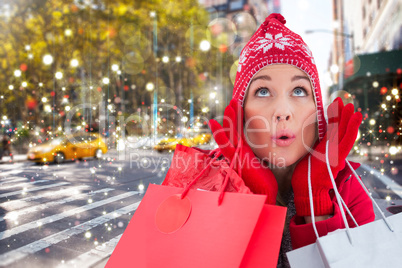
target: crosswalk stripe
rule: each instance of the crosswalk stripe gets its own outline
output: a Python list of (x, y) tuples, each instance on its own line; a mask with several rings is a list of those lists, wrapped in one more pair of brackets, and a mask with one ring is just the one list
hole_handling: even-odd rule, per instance
[(74, 268), (89, 268), (94, 265), (98, 262), (111, 255), (122, 235), (122, 233), (102, 245), (97, 246), (96, 248), (84, 253), (73, 259), (65, 263), (59, 265), (57, 268), (67, 268), (65, 267)]
[(73, 175), (73, 172), (69, 171), (66, 171), (62, 170), (64, 171), (59, 171), (55, 172), (55, 176), (56, 175), (59, 177), (61, 177)]
[(135, 203), (125, 207), (119, 209), (113, 212), (101, 216), (84, 223), (75, 226), (44, 238), (31, 243), (14, 250), (8, 252), (0, 255), (0, 266), (6, 266), (32, 254), (71, 237), (71, 236), (76, 235), (82, 233), (99, 225), (103, 224), (120, 216), (128, 213), (133, 211), (137, 209), (141, 201)]
[(0, 233), (0, 240), (3, 240), (7, 238), (12, 236), (46, 224), (54, 222), (67, 217), (93, 209), (106, 204), (114, 202), (119, 200), (139, 193), (140, 192), (132, 191), (115, 196), (96, 202), (79, 207), (57, 214), (52, 215), (44, 218), (39, 221), (35, 221), (24, 224), (7, 230)]
[(94, 195), (98, 193), (106, 193), (115, 189), (110, 188), (104, 188), (106, 189), (101, 189), (93, 192), (76, 195), (55, 201), (45, 203), (19, 210), (14, 210), (8, 213), (7, 212), (5, 216), (0, 217), (0, 221), (2, 221), (6, 219), (14, 219), (18, 218), (19, 215), (23, 215), (34, 212), (39, 210), (43, 210), (51, 207), (64, 204), (70, 202), (82, 199), (86, 197)]
[[(56, 196), (60, 196), (66, 193), (74, 194), (78, 194), (78, 190), (81, 188), (86, 188), (91, 187), (88, 185), (81, 185), (77, 186), (73, 186), (69, 188), (63, 189), (56, 191), (49, 191), (40, 195), (31, 196), (15, 200), (11, 200), (6, 202), (2, 204), (2, 207), (7, 210), (14, 210), (18, 208), (19, 209), (26, 206), (30, 205), (29, 201), (30, 202), (41, 198)], [(77, 191), (77, 193), (74, 192)]]
[(12, 183), (21, 181), (25, 181), (29, 178), (23, 177), (8, 177), (10, 178), (2, 179), (0, 181), (0, 186), (8, 183)]
[(0, 185), (0, 190), (10, 189), (11, 188), (22, 187), (35, 184), (49, 181), (47, 180), (36, 180), (36, 181), (20, 183), (19, 184), (4, 186), (5, 187), (1, 186)]
[[(3, 171), (1, 172), (1, 176), (5, 176), (13, 174), (18, 174), (22, 172), (22, 170), (14, 166), (13, 168), (15, 169), (8, 171)], [(21, 164), (20, 166), (22, 166)]]
[(29, 192), (43, 190), (41, 189), (46, 189), (59, 186), (70, 184), (71, 183), (65, 182), (60, 182), (62, 183), (57, 183), (43, 186), (31, 188), (30, 189), (17, 191), (1, 194), (0, 193), (0, 198), (13, 196), (16, 195), (23, 193)]

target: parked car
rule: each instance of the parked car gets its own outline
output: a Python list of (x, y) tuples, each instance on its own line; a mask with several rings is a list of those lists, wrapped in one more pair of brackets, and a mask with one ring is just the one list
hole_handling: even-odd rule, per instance
[(45, 143), (36, 146), (30, 149), (27, 155), (27, 159), (34, 162), (40, 163), (53, 162), (60, 163), (66, 160), (79, 159), (90, 157), (101, 158), (107, 151), (107, 147), (102, 137), (98, 134), (92, 134), (78, 134), (63, 138), (61, 137), (55, 138)]
[(212, 135), (209, 133), (203, 133), (198, 135), (193, 138), (194, 143), (196, 143), (198, 145), (206, 144), (210, 142)]
[(159, 143), (154, 146), (154, 149), (158, 151), (158, 152), (169, 151), (174, 151), (176, 147), (177, 144), (180, 144), (188, 147), (192, 147), (196, 145), (196, 144), (193, 139), (194, 138), (168, 138), (161, 140)]
[(194, 138), (183, 138), (179, 139), (179, 140), (177, 144), (180, 144), (188, 147), (192, 147), (196, 145), (196, 144), (193, 139)]
[(159, 152), (167, 151), (171, 151), (175, 150), (175, 148), (178, 142), (178, 139), (174, 138), (164, 138), (166, 139), (162, 139), (159, 143), (154, 146), (154, 149), (158, 151)]

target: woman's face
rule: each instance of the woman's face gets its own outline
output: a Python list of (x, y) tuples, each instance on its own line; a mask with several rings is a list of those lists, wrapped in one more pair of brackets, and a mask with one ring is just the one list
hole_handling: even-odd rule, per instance
[(315, 143), (317, 135), (316, 114), (316, 110), (312, 86), (308, 76), (302, 71), (295, 67), (285, 64), (269, 65), (261, 70), (254, 76), (247, 91), (244, 107), (245, 123), (245, 132), (248, 143), (254, 152), (260, 159), (267, 160), (272, 166), (281, 167), (286, 167), (294, 164), (306, 154)]

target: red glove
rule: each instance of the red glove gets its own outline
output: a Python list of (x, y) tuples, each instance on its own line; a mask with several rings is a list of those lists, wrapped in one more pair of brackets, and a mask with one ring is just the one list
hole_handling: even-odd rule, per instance
[[(209, 122), (209, 126), (213, 134), (215, 140), (219, 146), (222, 154), (232, 162), (237, 146), (240, 146), (240, 149), (238, 158), (240, 162), (240, 174), (246, 185), (255, 194), (262, 194), (267, 195), (266, 204), (275, 204), (277, 195), (278, 187), (277, 182), (271, 170), (267, 167), (262, 166), (260, 159), (256, 157), (252, 150), (248, 145), (244, 136), (243, 127), (243, 109), (239, 102), (235, 100), (231, 100), (230, 104), (226, 108), (224, 113), (223, 128), (216, 120), (212, 119)], [(237, 159), (235, 165), (238, 165)]]
[(292, 186), (294, 194), (294, 199), (297, 215), (302, 216), (311, 216), (308, 187), (308, 159), (311, 155), (311, 182), (313, 199), (314, 211), (315, 216), (329, 215), (333, 214), (333, 205), (328, 191), (333, 188), (325, 159), (326, 144), (329, 140), (328, 151), (328, 157), (330, 164), (333, 177), (336, 178), (338, 174), (345, 166), (345, 160), (353, 146), (357, 136), (359, 127), (362, 121), (362, 115), (359, 111), (355, 113), (353, 104), (348, 104), (344, 107), (341, 98), (337, 98), (328, 108), (328, 129), (324, 137), (321, 142), (317, 142), (315, 148), (302, 159), (297, 165), (292, 176)]

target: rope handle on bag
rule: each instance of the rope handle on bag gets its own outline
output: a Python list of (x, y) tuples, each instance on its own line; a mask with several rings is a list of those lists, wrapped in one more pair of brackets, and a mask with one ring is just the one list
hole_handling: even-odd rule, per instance
[[(229, 172), (227, 172), (227, 174), (225, 176), (224, 182), (221, 188), (219, 197), (218, 201), (218, 205), (220, 205), (222, 203), (224, 194), (224, 190), (225, 190), (229, 181)], [(234, 164), (236, 161), (237, 158), (240, 162), (240, 157), (238, 157), (239, 153), (239, 152), (241, 149), (241, 138), (240, 140), (237, 147), (236, 148), (234, 156), (230, 164), (230, 169), (233, 169)]]
[[(353, 240), (346, 217), (343, 207), (344, 205), (349, 215), (357, 226), (359, 226), (350, 211), (347, 207), (344, 201), (340, 195), (335, 182), (329, 163), (328, 154), (328, 149), (329, 141), (327, 141), (326, 148), (326, 162), (328, 171), (330, 175), (331, 181), (337, 200), (338, 204), (343, 204), (339, 206), (340, 208), (342, 218), (346, 227), (347, 235), (351, 244), (353, 245)], [(345, 159), (346, 162), (351, 171), (362, 187), (371, 200), (375, 205), (379, 211), (383, 219), (390, 230), (394, 233), (394, 230), (392, 226), (386, 218), (381, 210), (378, 205), (370, 194), (362, 181), (347, 159)], [(312, 199), (311, 175), (311, 154), (308, 160), (308, 186), (309, 192), (310, 206), (312, 217), (312, 222), (314, 231), (318, 240), (319, 236), (316, 227), (314, 216), (314, 207)]]
[[(348, 238), (351, 244), (353, 245), (353, 239), (350, 232), (348, 222), (347, 222), (345, 213), (342, 206), (346, 205), (343, 201), (343, 200), (339, 193), (330, 167), (329, 160), (328, 151), (329, 141), (327, 141), (326, 144), (326, 149), (325, 153), (327, 169), (330, 176), (331, 182), (333, 186), (333, 188), (341, 213), (341, 215), (345, 225)], [(311, 214), (313, 227), (315, 233), (318, 240), (319, 237), (315, 222), (314, 209), (312, 192), (311, 179), (311, 156), (310, 154), (308, 161), (308, 183), (309, 197)], [(349, 214), (353, 219), (354, 220), (355, 224), (357, 224), (349, 210), (348, 208), (347, 210)]]
[(337, 201), (338, 202), (341, 213), (342, 218), (344, 222), (346, 228), (346, 232), (350, 242), (353, 246), (353, 239), (351, 234), (350, 231), (349, 225), (346, 219), (345, 210), (344, 212), (343, 206), (341, 201), (342, 199), (337, 188), (332, 172), (330, 167), (329, 160), (328, 150), (329, 148), (329, 140), (327, 140), (326, 145), (326, 151), (325, 155), (326, 157), (326, 161), (327, 169), (329, 173), (331, 181)]
[(355, 225), (355, 227), (359, 227), (359, 225), (348, 208), (342, 197), (341, 198), (342, 204), (343, 206), (346, 210), (348, 214), (351, 218), (353, 221)]
[[(209, 156), (214, 155), (213, 159), (209, 162), (207, 166), (200, 172), (190, 184), (188, 184), (181, 195), (181, 199), (183, 199), (187, 194), (190, 189), (198, 180), (212, 164), (216, 159), (222, 155), (222, 151), (218, 148), (213, 150), (209, 153)], [(220, 194), (218, 200), (218, 205), (222, 204), (224, 194), (224, 190), (225, 190), (229, 181), (229, 172), (227, 172), (224, 179), (222, 186), (220, 190)], [(236, 160), (240, 161), (240, 159), (238, 156), (241, 149), (241, 140), (240, 140), (237, 147), (236, 148), (234, 156), (230, 164), (229, 168), (232, 169)]]
[(190, 189), (197, 181), (207, 169), (207, 168), (211, 166), (211, 165), (214, 161), (217, 158), (221, 155), (221, 151), (214, 156), (214, 157), (208, 164), (195, 178), (185, 189), (181, 195), (181, 199), (183, 199), (187, 194)]
[[(308, 185), (309, 193), (310, 205), (310, 209), (312, 214), (312, 218), (313, 228), (317, 238), (319, 238), (318, 232), (316, 228), (314, 214), (314, 209), (312, 192), (311, 179), (311, 156), (310, 154), (308, 161)], [(345, 208), (356, 226), (357, 227), (359, 226), (352, 214), (346, 205), (344, 201), (341, 196), (341, 198), (342, 204)]]
[(368, 191), (364, 184), (356, 172), (352, 167), (348, 160), (346, 160), (347, 165), (348, 165), (351, 170), (353, 174), (360, 184), (364, 190), (376, 207), (380, 213), (381, 216), (390, 230), (394, 233), (394, 229), (391, 224), (387, 219), (380, 208), (377, 203)]

